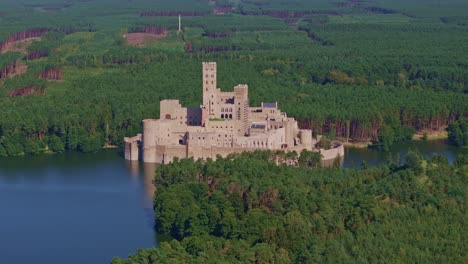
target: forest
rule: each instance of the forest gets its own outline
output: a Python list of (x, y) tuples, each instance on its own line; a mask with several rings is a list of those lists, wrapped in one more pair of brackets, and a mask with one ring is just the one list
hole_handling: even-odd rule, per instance
[[(159, 100), (179, 98), (184, 106), (199, 106), (202, 100), (202, 61), (218, 62), (218, 84), (224, 92), (241, 83), (249, 84), (250, 105), (277, 101), (281, 109), (297, 120), (301, 128), (311, 128), (314, 134), (353, 143), (362, 143), (383, 151), (399, 141), (411, 140), (415, 133), (447, 132), (447, 143), (464, 149), (468, 142), (468, 0), (376, 0), (372, 1), (352, 0), (130, 0), (2, 0), (0, 6), (0, 157), (71, 151), (95, 152), (104, 147), (122, 147), (123, 138), (142, 132), (141, 119), (159, 117)], [(130, 252), (128, 258), (113, 258), (112, 264), (137, 263), (430, 263), (466, 263), (465, 223), (466, 177), (468, 170), (468, 155), (461, 155), (451, 164), (440, 154), (427, 158), (411, 150), (404, 161), (389, 159), (387, 165), (369, 168), (365, 162), (351, 169), (339, 169), (339, 160), (330, 168), (321, 168), (316, 153), (253, 152), (205, 161), (183, 159), (158, 167), (155, 176), (154, 218), (156, 231), (168, 238), (157, 247)], [(283, 161), (299, 154), (297, 167), (282, 165)], [(182, 31), (178, 31), (178, 15), (182, 19)]]
[[(385, 151), (392, 143), (410, 139), (415, 132), (442, 131), (468, 115), (468, 51), (465, 47), (468, 39), (465, 9), (468, 5), (457, 0), (443, 1), (400, 1), (390, 4), (383, 2), (346, 1), (338, 2), (301, 0), (292, 2), (255, 0), (177, 1), (72, 0), (22, 1), (5, 0), (0, 11), (0, 156), (72, 151), (94, 152), (103, 147), (121, 146), (124, 137), (141, 131), (141, 119), (158, 116), (160, 99), (177, 98), (185, 105), (196, 106), (201, 103), (201, 61), (217, 61), (219, 66), (218, 81), (222, 90), (228, 90), (240, 83), (249, 83), (252, 106), (265, 101), (278, 101), (280, 108), (297, 119), (302, 128), (311, 128), (316, 134), (351, 142), (365, 142)], [(154, 39), (142, 45), (129, 45), (131, 36)], [(179, 13), (182, 17), (182, 32), (177, 32)]]
[(154, 181), (156, 188), (154, 206), (157, 231), (173, 238), (160, 244), (159, 248), (143, 249), (125, 259), (114, 258), (112, 264), (142, 263), (340, 263), (462, 263), (466, 257), (466, 245), (464, 235), (466, 174), (468, 170), (468, 155), (460, 155), (451, 166), (445, 157), (438, 155), (426, 160), (416, 152), (410, 152), (403, 163), (390, 160), (388, 164), (380, 167), (343, 169), (335, 168), (319, 168), (311, 169), (302, 163), (298, 166), (276, 165), (276, 160), (285, 153), (257, 152), (241, 154), (206, 162), (184, 159), (158, 167)]
[(453, 145), (458, 146), (468, 146), (468, 119), (464, 118), (450, 124), (447, 129), (448, 133), (448, 142)]

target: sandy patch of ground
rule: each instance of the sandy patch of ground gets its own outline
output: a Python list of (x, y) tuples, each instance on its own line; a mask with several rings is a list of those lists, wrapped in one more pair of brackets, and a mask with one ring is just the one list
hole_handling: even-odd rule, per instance
[(12, 78), (18, 75), (21, 75), (26, 73), (28, 68), (28, 65), (17, 65), (15, 71), (15, 72), (8, 74), (8, 78)]
[(29, 38), (19, 41), (12, 42), (7, 44), (5, 48), (2, 51), (1, 49), (1, 53), (4, 53), (14, 51), (21, 52), (25, 52), (27, 47), (34, 41), (38, 41), (42, 39), (39, 37), (31, 37), (33, 38)]
[(438, 130), (425, 130), (417, 131), (413, 136), (413, 140), (423, 140), (424, 138), (425, 133), (426, 135), (426, 140), (430, 140), (445, 139), (448, 137), (448, 133), (445, 129), (448, 127), (444, 127)]
[(371, 142), (354, 142), (350, 141), (346, 142), (345, 139), (340, 139), (343, 144), (344, 147), (347, 148), (368, 148), (369, 145), (373, 143)]
[(127, 42), (127, 45), (132, 46), (142, 46), (155, 43), (159, 40), (167, 36), (168, 35), (167, 31), (166, 33), (162, 34), (141, 33), (128, 33), (123, 35), (123, 38), (125, 38)]

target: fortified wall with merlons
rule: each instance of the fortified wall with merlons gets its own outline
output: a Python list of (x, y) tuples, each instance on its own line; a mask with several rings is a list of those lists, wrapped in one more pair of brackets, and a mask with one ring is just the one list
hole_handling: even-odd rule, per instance
[[(217, 86), (217, 66), (215, 62), (203, 62), (203, 103), (200, 107), (192, 108), (183, 107), (178, 100), (164, 100), (160, 102), (160, 119), (143, 119), (143, 133), (131, 138), (125, 137), (125, 160), (141, 160), (148, 163), (170, 163), (174, 158), (215, 159), (217, 155), (224, 157), (230, 154), (258, 150), (279, 150), (300, 152), (304, 149), (311, 151), (320, 151), (314, 148), (315, 142), (312, 137), (311, 129), (299, 129), (295, 119), (280, 111), (277, 102), (269, 103), (261, 103), (260, 107), (249, 107), (248, 86), (245, 84), (237, 85), (232, 92), (222, 92)], [(343, 146), (334, 150), (336, 154), (328, 152), (328, 156), (344, 156)]]

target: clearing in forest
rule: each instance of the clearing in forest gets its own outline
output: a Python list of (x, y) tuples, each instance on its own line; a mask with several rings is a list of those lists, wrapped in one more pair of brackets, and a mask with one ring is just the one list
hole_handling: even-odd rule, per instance
[(42, 39), (39, 37), (30, 37), (32, 38), (28, 38), (21, 40), (8, 43), (6, 45), (0, 52), (2, 54), (8, 52), (15, 52), (13, 51), (20, 52), (25, 52), (27, 47), (34, 41), (39, 41)]
[(157, 42), (159, 40), (166, 37), (168, 34), (168, 32), (165, 32), (160, 34), (146, 33), (128, 33), (123, 35), (123, 38), (125, 38), (127, 42), (127, 45), (132, 46), (144, 46), (149, 44), (153, 44)]

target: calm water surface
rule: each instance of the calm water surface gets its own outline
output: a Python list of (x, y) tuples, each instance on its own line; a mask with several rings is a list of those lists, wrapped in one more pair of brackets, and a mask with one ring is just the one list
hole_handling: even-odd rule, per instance
[[(124, 257), (140, 248), (156, 247), (158, 243), (153, 227), (152, 195), (154, 191), (152, 181), (154, 166), (127, 162), (114, 150), (108, 150), (93, 154), (69, 153), (58, 155), (46, 155), (27, 157), (0, 158), (0, 263), (109, 263), (114, 256)], [(417, 149), (428, 157), (436, 153), (445, 155), (451, 163), (456, 155), (467, 150), (448, 146), (441, 141), (412, 142), (396, 146), (390, 150), (394, 158), (398, 152), (403, 163), (408, 148)], [(359, 167), (363, 159), (369, 166), (385, 164), (390, 154), (368, 149), (347, 149), (343, 167)]]
[(364, 159), (369, 166), (376, 166), (386, 164), (390, 157), (396, 162), (399, 155), (400, 159), (400, 163), (403, 164), (408, 150), (418, 151), (426, 157), (429, 158), (437, 154), (443, 155), (448, 159), (450, 163), (453, 163), (457, 155), (463, 153), (468, 153), (468, 149), (451, 146), (444, 143), (444, 140), (432, 140), (428, 141), (412, 141), (396, 144), (388, 152), (384, 152), (366, 148), (362, 149), (358, 148), (351, 148), (345, 149), (345, 156), (343, 166), (344, 168), (353, 167), (359, 168)]
[(114, 256), (124, 257), (140, 248), (158, 246), (153, 228), (152, 193), (151, 175), (154, 168), (147, 168), (146, 175), (143, 169), (122, 159), (115, 150), (107, 150), (94, 154), (68, 153), (60, 155), (45, 155), (29, 157), (0, 158), (0, 263), (109, 263)]

